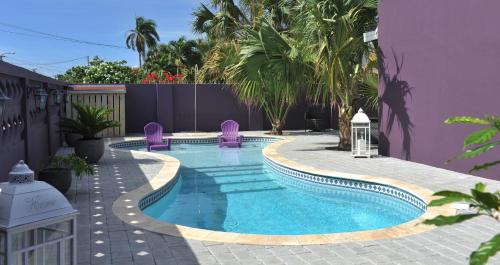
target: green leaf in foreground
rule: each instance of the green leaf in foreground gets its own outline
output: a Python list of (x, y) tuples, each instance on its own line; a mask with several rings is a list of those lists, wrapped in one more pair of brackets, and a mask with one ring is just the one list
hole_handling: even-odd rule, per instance
[(441, 196), (445, 198), (443, 198), (437, 199), (430, 202), (428, 206), (431, 207), (445, 205), (451, 203), (460, 201), (464, 201), (472, 199), (470, 195), (459, 192), (451, 191), (441, 191), (434, 194), (436, 196)]
[(500, 234), (496, 234), (493, 238), (486, 242), (481, 243), (481, 244), (477, 250), (471, 253), (470, 260), (470, 264), (473, 265), (479, 265), (486, 264), (486, 263), (490, 257), (494, 256), (496, 253), (500, 251)]
[(473, 132), (467, 136), (464, 140), (464, 147), (466, 147), (470, 145), (477, 145), (482, 144), (487, 142), (497, 135), (498, 131), (496, 128), (487, 128)]
[(477, 190), (472, 190), (472, 193), (475, 199), (479, 202), (480, 202), (480, 207), (485, 209), (486, 210), (494, 209), (498, 209), (500, 205), (500, 202), (498, 198), (494, 194), (486, 192), (482, 192)]
[(464, 215), (446, 216), (440, 215), (432, 219), (425, 220), (423, 223), (428, 225), (432, 225), (441, 226), (450, 225), (462, 222), (478, 216), (480, 215), (478, 214), (462, 214)]
[(484, 192), (486, 188), (486, 184), (479, 182), (480, 183), (476, 183), (474, 189), (481, 192)]
[(477, 147), (472, 149), (466, 150), (463, 154), (459, 155), (456, 159), (463, 160), (461, 159), (466, 159), (475, 157), (488, 151), (495, 147), (495, 146), (500, 145), (500, 141), (495, 141), (497, 142), (491, 142)]
[(471, 173), (477, 171), (484, 170), (494, 166), (500, 164), (500, 160), (497, 160), (497, 161), (486, 163), (480, 165), (476, 165), (468, 172)]
[(452, 117), (445, 120), (445, 123), (448, 124), (454, 124), (458, 123), (467, 124), (481, 124), (486, 125), (490, 123), (486, 120), (474, 117), (468, 116), (455, 116), (457, 117)]

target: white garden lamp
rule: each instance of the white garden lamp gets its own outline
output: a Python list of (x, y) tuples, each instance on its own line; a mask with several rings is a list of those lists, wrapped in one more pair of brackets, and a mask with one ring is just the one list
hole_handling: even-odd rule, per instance
[(50, 185), (45, 182), (34, 180), (34, 174), (22, 160), (9, 172), (9, 181), (0, 183), (0, 265), (23, 265), (27, 264), (34, 265), (49, 265), (76, 264), (76, 211), (62, 194)]
[(370, 157), (371, 138), (370, 125), (370, 120), (368, 116), (364, 112), (361, 107), (351, 120), (351, 140), (352, 156), (357, 157)]

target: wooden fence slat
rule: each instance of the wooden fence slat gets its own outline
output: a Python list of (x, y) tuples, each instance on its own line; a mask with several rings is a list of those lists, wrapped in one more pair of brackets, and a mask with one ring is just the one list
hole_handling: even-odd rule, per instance
[[(119, 121), (119, 98), (118, 94), (113, 94), (113, 120), (118, 121)], [(119, 131), (119, 127), (112, 128), (114, 136), (115, 135), (120, 135)]]
[(68, 94), (65, 95), (65, 102), (67, 102), (65, 107), (66, 109), (66, 113), (65, 111), (66, 117), (66, 118), (71, 117), (71, 101), (72, 95), (68, 93)]
[[(100, 108), (102, 106), (101, 101), (101, 99), (102, 95), (100, 94), (96, 94), (95, 97), (95, 107)], [(102, 137), (103, 135), (103, 134), (101, 131), (99, 134), (98, 132), (98, 137)]]
[(125, 94), (121, 94), (119, 95), (120, 99), (120, 103), (119, 108), (120, 108), (119, 113), (120, 129), (119, 132), (119, 136), (125, 136)]
[(100, 137), (112, 137), (125, 136), (125, 94), (113, 92), (108, 93), (104, 91), (102, 93), (98, 92), (99, 93), (92, 92), (86, 93), (79, 91), (77, 92), (69, 92), (67, 96), (66, 116), (74, 119), (77, 118), (77, 114), (72, 107), (72, 104), (75, 103), (92, 106), (98, 108), (103, 107), (114, 110), (107, 116), (108, 119), (117, 121), (120, 123), (120, 127), (107, 129), (97, 135)]
[[(107, 103), (108, 97), (109, 94), (102, 94), (101, 97), (101, 107), (106, 108), (108, 107), (108, 101)], [(102, 137), (108, 137), (110, 136), (105, 129), (101, 134), (102, 134)]]
[[(107, 97), (107, 108), (110, 109), (112, 108), (113, 104), (113, 98), (112, 94), (108, 94)], [(111, 129), (107, 128), (109, 129), (106, 129), (106, 137), (109, 137), (113, 135), (112, 127)], [(111, 112), (109, 115), (108, 113), (108, 119), (111, 120), (113, 119), (113, 116)]]

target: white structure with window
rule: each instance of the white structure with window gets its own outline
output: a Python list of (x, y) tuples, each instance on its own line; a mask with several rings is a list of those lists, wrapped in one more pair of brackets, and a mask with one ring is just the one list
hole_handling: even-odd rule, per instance
[(351, 121), (351, 138), (352, 156), (357, 157), (366, 157), (370, 158), (371, 154), (370, 150), (371, 148), (371, 131), (370, 120), (368, 116), (364, 112), (362, 109), (359, 109), (357, 113), (354, 116)]
[(0, 265), (76, 265), (76, 211), (62, 194), (50, 185), (44, 182), (34, 180), (34, 174), (22, 160), (9, 172), (9, 182), (0, 183)]

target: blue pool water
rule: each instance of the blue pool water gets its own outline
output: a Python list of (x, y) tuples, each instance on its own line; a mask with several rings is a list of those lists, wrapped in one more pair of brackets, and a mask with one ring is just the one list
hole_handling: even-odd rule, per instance
[(171, 151), (159, 151), (177, 158), (181, 161), (180, 177), (171, 191), (155, 203), (144, 209), (144, 213), (156, 219), (175, 224), (211, 230), (256, 234), (281, 235), (315, 234), (369, 230), (394, 226), (414, 219), (421, 215), (422, 211), (408, 203), (377, 193), (323, 185), (300, 180), (276, 173), (263, 163), (262, 149), (266, 143), (245, 143), (242, 149), (220, 149), (214, 144), (174, 144)]

